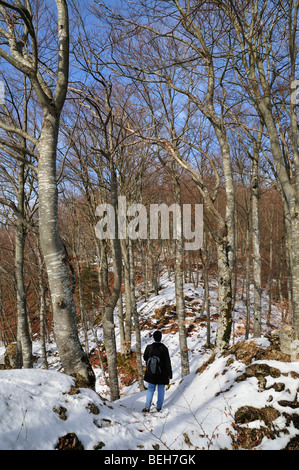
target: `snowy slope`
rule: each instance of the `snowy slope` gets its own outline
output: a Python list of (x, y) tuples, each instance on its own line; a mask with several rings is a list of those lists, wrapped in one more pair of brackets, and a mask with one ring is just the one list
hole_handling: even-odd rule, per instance
[[(148, 415), (142, 413), (146, 392), (139, 392), (136, 384), (122, 389), (121, 399), (112, 403), (105, 399), (108, 391), (103, 383), (101, 369), (95, 369), (97, 379), (96, 392), (86, 389), (76, 389), (72, 378), (55, 370), (60, 366), (54, 357), (49, 371), (41, 370), (39, 360), (33, 370), (14, 370), (0, 371), (0, 449), (55, 449), (61, 437), (74, 432), (85, 449), (122, 450), (155, 449), (190, 450), (236, 448), (236, 438), (244, 428), (245, 434), (253, 428), (262, 430), (265, 426), (263, 419), (239, 423), (237, 431), (235, 424), (235, 413), (244, 406), (274, 411), (270, 425), (271, 433), (257, 440), (257, 449), (284, 449), (291, 439), (298, 435), (299, 408), (296, 404), (299, 381), (299, 363), (282, 362), (270, 360), (253, 360), (249, 366), (268, 366), (270, 373), (265, 376), (262, 389), (260, 379), (249, 373), (248, 365), (231, 354), (219, 355), (203, 366), (211, 356), (211, 351), (205, 350), (206, 332), (203, 322), (195, 322), (193, 304), (202, 298), (202, 288), (195, 289), (190, 285), (185, 285), (185, 293), (189, 300), (187, 322), (195, 325), (188, 340), (191, 373), (181, 381), (180, 374), (180, 359), (177, 333), (166, 326), (162, 341), (169, 347), (174, 375), (166, 394), (165, 403), (162, 412), (151, 411)], [(144, 325), (142, 332), (143, 349), (150, 339), (149, 335), (159, 322), (155, 312), (164, 305), (175, 304), (173, 283), (164, 277), (163, 288), (158, 295), (138, 304), (141, 320), (150, 318), (151, 331)], [(260, 351), (268, 349), (269, 341), (265, 338), (248, 342)], [(216, 290), (211, 290), (212, 314), (217, 312)], [(236, 319), (243, 322), (243, 306), (238, 304)], [(39, 345), (36, 341), (34, 354), (39, 354)], [(243, 339), (242, 335), (234, 340)], [(215, 324), (212, 328), (215, 334)]]

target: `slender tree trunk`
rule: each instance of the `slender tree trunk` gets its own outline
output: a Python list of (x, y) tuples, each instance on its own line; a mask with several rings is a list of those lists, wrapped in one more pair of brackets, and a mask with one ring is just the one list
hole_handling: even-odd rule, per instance
[(257, 144), (253, 155), (252, 186), (252, 199), (251, 203), (252, 213), (252, 251), (253, 273), (254, 297), (254, 308), (253, 337), (261, 337), (261, 296), (262, 292), (261, 281), (261, 267), (260, 246), (259, 223), (259, 209), (258, 205), (259, 199), (259, 184), (258, 161), (258, 156), (259, 146)]
[(291, 277), (290, 260), (290, 256), (289, 251), (287, 245), (286, 248), (286, 263), (287, 273), (286, 271), (287, 280), (286, 278), (287, 284), (287, 289), (288, 301), (289, 305), (292, 305), (293, 301), (292, 300), (292, 281)]
[(285, 306), (283, 301), (282, 288), (281, 278), (282, 276), (282, 266), (283, 246), (283, 240), (279, 243), (278, 252), (278, 261), (277, 276), (276, 281), (278, 292), (278, 297), (282, 314), (282, 324), (285, 324)]
[[(30, 326), (30, 319), (28, 313), (24, 279), (24, 254), (26, 233), (23, 221), (25, 218), (25, 168), (24, 163), (20, 162), (18, 164), (18, 191), (17, 196), (19, 216), (17, 216), (16, 229), (15, 267), (17, 294), (17, 313), (18, 317), (17, 332), (17, 359), (16, 363), (22, 364), (26, 368), (33, 368), (32, 345)], [(24, 130), (27, 131), (27, 113), (28, 99), (26, 85), (26, 79), (24, 75), (23, 78), (24, 87), (23, 124)], [(24, 158), (25, 156), (26, 141), (24, 138), (20, 138), (24, 148)]]
[[(184, 377), (190, 373), (188, 352), (186, 328), (185, 323), (185, 311), (184, 288), (184, 272), (183, 268), (184, 260), (184, 243), (183, 239), (182, 216), (180, 212), (173, 223), (177, 223), (176, 231), (179, 235), (177, 239), (174, 240), (175, 248), (174, 246), (175, 254), (175, 265), (174, 269), (175, 277), (176, 312), (178, 321), (179, 341), (180, 346), (181, 368), (181, 376)], [(173, 178), (175, 202), (181, 210), (181, 194), (180, 185), (176, 175), (176, 173)], [(177, 163), (173, 162), (174, 171), (177, 172)]]
[(238, 250), (238, 233), (237, 229), (238, 221), (238, 212), (239, 211), (235, 210), (235, 227), (234, 248), (234, 260), (233, 267), (234, 265), (233, 274), (233, 296), (232, 307), (232, 311), (234, 311), (236, 300), (238, 289), (238, 269), (239, 265)]
[(297, 214), (292, 219), (292, 241), (291, 254), (292, 276), (292, 288), (293, 296), (292, 294), (293, 306), (293, 325), (299, 339), (299, 203), (297, 203), (293, 211)]
[(18, 189), (18, 209), (21, 215), (16, 221), (15, 244), (15, 269), (17, 298), (17, 358), (16, 365), (17, 367), (32, 368), (33, 364), (32, 353), (32, 343), (28, 327), (27, 310), (27, 306), (24, 282), (24, 254), (25, 232), (23, 221), (21, 219), (24, 215), (24, 164), (19, 162)]
[[(297, 341), (297, 361), (299, 357), (299, 269), (299, 159), (298, 136), (298, 105), (291, 100), (290, 107), (290, 131), (294, 165), (295, 171), (294, 179), (292, 187), (291, 210), (291, 224), (292, 228), (291, 247), (289, 255), (290, 257), (290, 264), (292, 275), (292, 279), (291, 286), (292, 290), (293, 320), (293, 326), (295, 330), (295, 334)], [(297, 77), (298, 51), (298, 19), (299, 3), (296, 1), (289, 5), (289, 52), (291, 69), (290, 70), (290, 81), (291, 87)]]
[(231, 164), (228, 145), (224, 137), (220, 134), (219, 139), (222, 149), (222, 155), (225, 169), (226, 187), (226, 209), (225, 220), (216, 208), (215, 202), (211, 197), (199, 174), (185, 161), (181, 155), (177, 155), (173, 148), (167, 145), (167, 147), (178, 162), (191, 173), (193, 180), (197, 186), (204, 200), (206, 216), (210, 224), (213, 228), (218, 259), (218, 294), (219, 302), (218, 306), (219, 315), (215, 349), (219, 351), (228, 347), (231, 335), (232, 321), (232, 270), (234, 258), (234, 194)]
[(125, 354), (125, 340), (124, 323), (123, 306), (122, 293), (120, 290), (120, 293), (118, 301), (118, 319), (120, 336), (121, 354)]
[(205, 304), (203, 307), (203, 312), (206, 311), (206, 317), (207, 339), (206, 344), (209, 349), (211, 346), (211, 339), (210, 316), (210, 304), (209, 281), (209, 250), (207, 244), (207, 235), (204, 231), (203, 236), (203, 270), (204, 284), (205, 300)]
[(113, 316), (115, 307), (116, 307), (120, 292), (121, 284), (122, 258), (120, 241), (118, 236), (117, 207), (117, 180), (114, 168), (111, 168), (111, 187), (110, 191), (111, 197), (111, 204), (114, 210), (115, 218), (115, 238), (111, 240), (111, 244), (113, 261), (113, 265), (114, 281), (112, 290), (106, 303), (103, 320), (103, 333), (108, 365), (109, 381), (111, 402), (119, 398), (119, 389), (117, 367), (117, 355), (115, 335), (115, 328)]
[(131, 351), (131, 342), (132, 320), (132, 311), (131, 298), (130, 275), (130, 265), (128, 245), (128, 240), (122, 240), (121, 242), (123, 261), (124, 292), (125, 294), (125, 341), (124, 346), (125, 354), (129, 355)]
[(105, 308), (105, 311), (102, 323), (103, 327), (103, 335), (105, 348), (107, 357), (108, 369), (109, 380), (110, 396), (111, 401), (119, 399), (119, 389), (117, 367), (117, 355), (115, 333), (115, 326), (113, 320), (113, 315), (114, 309), (113, 305), (108, 304)]
[(45, 108), (43, 118), (43, 123), (39, 146), (39, 167), (38, 171), (39, 193), (39, 228), (41, 245), (47, 270), (53, 310), (54, 332), (60, 357), (65, 373), (84, 380), (86, 384), (93, 387), (95, 382), (95, 376), (87, 358), (83, 351), (79, 340), (76, 319), (76, 312), (69, 277), (67, 256), (59, 232), (57, 206), (58, 202), (56, 172), (56, 153), (59, 124), (59, 114), (51, 113)]
[(21, 368), (23, 364), (23, 368), (32, 368), (33, 364), (32, 357), (32, 343), (28, 327), (27, 310), (26, 296), (25, 292), (23, 267), (24, 261), (24, 236), (23, 227), (19, 225), (16, 230), (15, 262), (16, 285), (17, 295), (17, 368)]
[[(271, 313), (272, 309), (272, 305), (273, 285), (273, 248), (272, 229), (269, 235), (269, 265), (268, 286), (268, 306), (267, 323), (270, 324)], [(271, 221), (271, 225), (272, 227), (272, 223)]]
[(42, 256), (40, 252), (40, 248), (41, 247), (37, 246), (38, 269), (39, 275), (39, 286), (40, 308), (40, 335), (41, 339), (42, 359), (43, 368), (48, 369), (47, 355), (46, 350), (46, 338), (47, 334), (46, 321), (46, 307), (45, 288), (45, 284), (43, 274), (43, 263)]
[(78, 259), (77, 259), (76, 263), (77, 267), (78, 283), (79, 301), (80, 313), (81, 324), (83, 329), (84, 336), (85, 350), (85, 354), (88, 355), (89, 353), (88, 329), (87, 320), (87, 314), (85, 309), (83, 292), (81, 274), (80, 263)]
[(109, 385), (105, 371), (105, 367), (103, 362), (101, 350), (101, 346), (98, 338), (97, 329), (96, 327), (93, 327), (92, 330), (94, 338), (98, 352), (98, 354), (100, 366), (102, 370), (105, 385), (109, 386)]
[[(83, 330), (84, 337), (85, 353), (88, 357), (89, 351), (88, 330), (87, 317), (87, 313), (85, 309), (84, 295), (82, 283), (81, 268), (79, 256), (78, 251), (80, 251), (81, 242), (80, 229), (78, 226), (75, 234), (77, 235), (78, 245), (78, 250), (76, 246), (75, 236), (72, 236), (72, 250), (75, 260), (76, 267), (77, 273), (77, 280), (79, 300), (79, 308), (80, 314), (81, 326)], [(74, 210), (73, 215), (76, 219), (76, 214)]]
[(222, 161), (225, 180), (225, 194), (226, 198), (225, 215), (226, 234), (223, 234), (222, 240), (217, 240), (219, 289), (219, 316), (215, 348), (219, 351), (228, 347), (230, 339), (232, 326), (232, 273), (234, 262), (234, 252), (235, 244), (234, 240), (235, 232), (234, 227), (235, 203), (234, 184), (233, 182), (232, 167), (228, 142), (226, 133), (223, 128), (220, 132), (216, 127), (215, 131), (222, 149)]
[(134, 320), (135, 335), (136, 341), (136, 356), (137, 368), (138, 382), (140, 391), (146, 390), (145, 389), (143, 378), (142, 356), (140, 328), (137, 307), (136, 303), (135, 290), (135, 269), (133, 247), (133, 243), (131, 239), (129, 239), (129, 250), (130, 272), (131, 299), (132, 316)]
[(217, 247), (218, 265), (218, 291), (219, 313), (218, 324), (217, 329), (215, 350), (218, 352), (228, 347), (231, 334), (232, 322), (232, 279), (230, 263), (228, 258), (227, 249), (227, 245), (225, 242), (221, 243), (216, 243)]
[(251, 255), (251, 251), (250, 247), (251, 243), (250, 237), (249, 216), (248, 212), (246, 212), (246, 229), (245, 252), (245, 279), (246, 293), (245, 297), (246, 301), (246, 326), (245, 339), (249, 339), (250, 327), (250, 275)]
[(144, 300), (146, 301), (148, 297), (148, 293), (149, 287), (148, 283), (149, 281), (148, 279), (149, 275), (148, 258), (146, 248), (147, 242), (148, 244), (147, 240), (141, 240), (140, 243), (140, 251), (142, 262), (143, 269), (144, 287)]
[[(56, 10), (57, 37), (53, 39), (58, 43), (57, 54), (57, 75), (53, 74), (50, 85), (46, 83), (44, 74), (38, 69), (43, 60), (37, 55), (41, 45), (37, 42), (37, 32), (35, 26), (36, 15), (32, 13), (31, 2), (14, 2), (14, 6), (7, 3), (1, 5), (2, 16), (10, 33), (9, 45), (10, 53), (0, 48), (0, 55), (6, 59), (10, 64), (27, 75), (30, 80), (43, 114), (42, 119), (42, 128), (39, 141), (22, 130), (15, 128), (14, 132), (38, 145), (39, 156), (38, 167), (39, 213), (39, 230), (41, 245), (47, 270), (53, 308), (54, 331), (58, 349), (64, 371), (68, 374), (83, 379), (86, 385), (94, 386), (95, 378), (93, 371), (81, 347), (78, 336), (75, 307), (68, 275), (68, 268), (66, 255), (59, 231), (58, 224), (56, 165), (56, 156), (60, 117), (68, 91), (69, 69), (69, 26), (68, 5), (66, 0), (55, 0)], [(15, 21), (11, 22), (11, 15), (16, 16), (8, 10), (12, 7), (17, 11), (19, 25), (15, 29)], [(21, 18), (25, 19), (22, 31)], [(55, 93), (51, 91), (52, 84), (55, 88)], [(23, 39), (20, 41), (20, 33)]]
[[(287, 235), (290, 248), (290, 267), (292, 275), (293, 338), (290, 338), (291, 347), (296, 349), (299, 357), (299, 208), (299, 179), (298, 124), (296, 103), (289, 99), (288, 112), (290, 119), (288, 126), (292, 156), (290, 165), (286, 164), (284, 153), (287, 149), (278, 132), (276, 106), (272, 98), (276, 92), (273, 85), (273, 74), (268, 71), (275, 72), (272, 61), (273, 45), (272, 41), (278, 41), (277, 36), (272, 27), (281, 16), (281, 11), (279, 5), (273, 12), (273, 19), (268, 16), (266, 8), (261, 14), (261, 21), (265, 22), (265, 28), (271, 27), (271, 33), (264, 37), (260, 25), (260, 21), (255, 23), (254, 16), (256, 11), (248, 5), (236, 15), (224, 2), (219, 2), (230, 20), (236, 32), (236, 38), (239, 42), (243, 67), (240, 73), (242, 82), (247, 83), (246, 87), (251, 100), (262, 120), (267, 131), (276, 174), (279, 182), (283, 201)], [(285, 11), (287, 20), (287, 35), (281, 39), (288, 50), (287, 78), (290, 85), (288, 97), (292, 96), (293, 86), (296, 76), (298, 57), (297, 38), (299, 2), (290, 2)], [(268, 41), (266, 54), (261, 54), (265, 37)]]

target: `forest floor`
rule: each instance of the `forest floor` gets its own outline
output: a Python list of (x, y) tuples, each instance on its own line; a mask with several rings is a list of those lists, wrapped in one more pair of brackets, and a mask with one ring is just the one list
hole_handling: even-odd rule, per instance
[[(174, 283), (165, 275), (161, 280), (161, 288), (157, 296), (153, 294), (145, 301), (140, 299), (138, 305), (141, 326), (142, 350), (152, 339), (151, 333), (157, 328), (162, 329), (162, 340), (169, 350), (173, 369), (173, 378), (166, 391), (162, 412), (157, 412), (154, 404), (149, 414), (141, 413), (145, 403), (146, 391), (139, 391), (135, 375), (134, 352), (129, 360), (119, 359), (121, 398), (114, 402), (109, 402), (109, 390), (105, 383), (103, 372), (96, 359), (96, 351), (93, 336), (90, 331), (90, 345), (94, 351), (91, 358), (96, 376), (96, 390), (77, 388), (72, 378), (62, 373), (55, 343), (47, 343), (49, 370), (42, 370), (41, 352), (38, 338), (34, 342), (34, 353), (36, 360), (33, 370), (0, 370), (0, 449), (53, 449), (154, 450), (217, 450), (226, 449), (299, 450), (299, 362), (290, 362), (290, 357), (280, 353), (277, 332), (282, 323), (282, 313), (274, 305), (270, 324), (266, 324), (267, 296), (263, 296), (263, 337), (244, 341), (246, 310), (240, 294), (235, 304), (233, 336), (230, 349), (221, 354), (214, 354), (213, 349), (206, 348), (206, 319), (201, 314), (203, 288), (201, 282), (196, 289), (192, 284), (185, 284), (186, 320), (190, 365), (190, 374), (182, 379), (180, 372), (180, 354), (175, 315), (175, 298)], [(210, 282), (211, 319), (211, 339), (213, 344), (217, 323), (217, 281)], [(118, 349), (120, 340), (116, 329)], [(135, 346), (133, 333), (133, 351)]]

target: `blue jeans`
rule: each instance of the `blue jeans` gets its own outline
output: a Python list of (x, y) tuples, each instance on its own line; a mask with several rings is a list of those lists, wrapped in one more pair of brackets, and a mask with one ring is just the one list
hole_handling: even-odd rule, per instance
[(165, 384), (154, 384), (148, 383), (148, 388), (146, 398), (146, 403), (145, 407), (150, 408), (155, 390), (157, 386), (158, 392), (157, 408), (161, 409), (164, 401), (165, 388)]

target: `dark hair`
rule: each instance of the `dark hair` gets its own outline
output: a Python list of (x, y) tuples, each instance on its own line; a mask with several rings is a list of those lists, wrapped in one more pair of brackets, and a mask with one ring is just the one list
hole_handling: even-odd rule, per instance
[(153, 336), (155, 341), (160, 342), (162, 337), (162, 336), (161, 332), (157, 330), (157, 331), (154, 332)]

